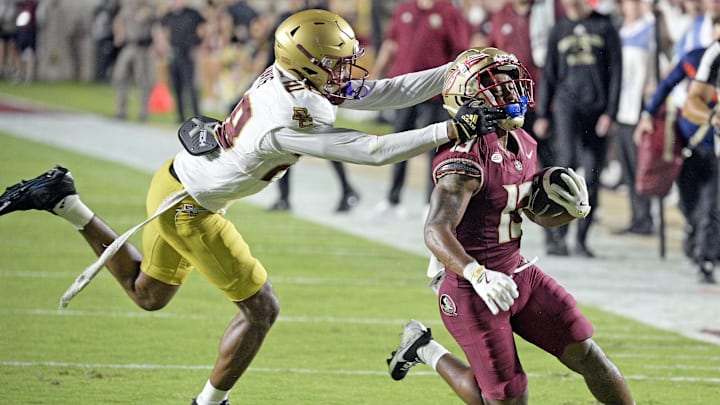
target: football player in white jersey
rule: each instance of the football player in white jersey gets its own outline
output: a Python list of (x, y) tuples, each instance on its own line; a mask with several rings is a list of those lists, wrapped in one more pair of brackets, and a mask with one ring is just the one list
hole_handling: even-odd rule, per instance
[[(352, 28), (342, 17), (324, 10), (307, 10), (291, 15), (276, 31), (275, 63), (260, 75), (229, 116), (222, 123), (202, 116), (185, 122), (179, 132), (184, 149), (159, 169), (153, 177), (147, 196), (147, 215), (160, 214), (143, 229), (142, 252), (128, 243), (116, 242), (120, 250), (104, 263), (133, 301), (144, 310), (156, 310), (165, 307), (195, 268), (240, 309), (222, 338), (218, 357), (206, 384), (193, 404), (227, 404), (230, 390), (252, 361), (278, 314), (279, 304), (263, 266), (252, 254), (236, 228), (223, 215), (228, 206), (236, 200), (258, 192), (277, 179), (303, 155), (359, 164), (380, 165), (402, 161), (454, 140), (464, 141), (494, 131), (493, 121), (507, 117), (502, 110), (472, 105), (463, 106), (453, 119), (416, 130), (379, 136), (333, 127), (338, 107), (371, 110), (403, 108), (423, 101), (440, 93), (449, 64), (434, 69), (376, 81), (365, 81), (368, 72), (355, 62), (363, 54)], [(34, 179), (11, 186), (0, 198), (0, 215), (15, 211), (32, 209), (47, 210), (66, 219), (80, 231), (98, 256), (119, 236), (79, 199), (70, 171), (58, 166)]]

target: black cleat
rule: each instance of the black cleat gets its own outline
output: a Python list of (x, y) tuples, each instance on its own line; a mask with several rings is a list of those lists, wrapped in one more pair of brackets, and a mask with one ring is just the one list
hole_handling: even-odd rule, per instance
[(587, 247), (585, 243), (579, 242), (578, 242), (573, 252), (575, 256), (577, 256), (587, 258), (594, 258), (595, 254)]
[(336, 212), (347, 212), (354, 208), (359, 203), (360, 197), (356, 192), (351, 190), (350, 192), (344, 193), (337, 207)]
[(77, 194), (72, 176), (68, 169), (56, 165), (54, 168), (43, 174), (31, 180), (24, 180), (7, 188), (4, 194), (0, 198), (0, 216), (16, 211), (30, 210), (33, 209), (51, 211), (64, 198), (69, 195)]
[(267, 209), (270, 211), (290, 211), (291, 209), (289, 201), (285, 199), (280, 199)]
[[(230, 404), (229, 400), (225, 399), (226, 400), (221, 401), (220, 404), (221, 405), (230, 405)], [(195, 398), (193, 398), (191, 405), (198, 405)]]
[(704, 284), (717, 284), (716, 280), (714, 276), (714, 263), (711, 261), (701, 261), (699, 268), (700, 282)]
[(558, 240), (548, 241), (546, 244), (546, 253), (551, 256), (568, 256), (569, 254), (568, 248), (564, 240), (560, 239)]

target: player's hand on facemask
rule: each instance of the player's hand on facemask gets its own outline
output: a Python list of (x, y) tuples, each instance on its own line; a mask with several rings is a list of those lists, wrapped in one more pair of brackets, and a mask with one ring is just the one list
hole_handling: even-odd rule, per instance
[(591, 209), (589, 202), (589, 196), (585, 179), (576, 173), (573, 169), (569, 168), (567, 173), (561, 174), (561, 177), (567, 186), (567, 190), (558, 184), (552, 184), (548, 192), (548, 198), (564, 207), (567, 212), (572, 216), (576, 218), (584, 218), (590, 213)]
[(463, 143), (467, 141), (496, 131), (497, 127), (494, 121), (506, 118), (507, 114), (501, 109), (493, 107), (484, 107), (484, 100), (478, 100), (470, 99), (464, 103), (458, 110), (452, 120), (458, 136), (458, 143)]
[(503, 273), (485, 268), (485, 267), (476, 263), (472, 263), (466, 267), (463, 273), (464, 278), (471, 283), (475, 291), (484, 301), (493, 315), (497, 315), (499, 310), (508, 311), (519, 294), (517, 286), (513, 279), (509, 276)]

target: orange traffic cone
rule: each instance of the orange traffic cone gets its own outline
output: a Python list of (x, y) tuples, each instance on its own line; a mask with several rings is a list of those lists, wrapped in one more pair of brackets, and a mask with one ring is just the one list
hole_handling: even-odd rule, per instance
[(174, 110), (174, 102), (166, 83), (160, 80), (154, 87), (150, 95), (148, 107), (151, 113), (168, 113)]

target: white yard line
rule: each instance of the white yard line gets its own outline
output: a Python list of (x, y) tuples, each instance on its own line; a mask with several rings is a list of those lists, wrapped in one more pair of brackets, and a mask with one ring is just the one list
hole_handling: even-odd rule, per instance
[[(9, 361), (0, 361), (0, 366), (29, 368), (38, 367), (78, 368), (87, 369), (120, 369), (143, 370), (211, 370), (212, 366), (202, 365), (172, 365), (150, 364), (118, 364), (96, 363), (48, 362), (11, 360)], [(379, 376), (387, 377), (387, 370), (356, 370), (293, 368), (273, 368), (251, 367), (247, 370), (252, 372), (283, 375), (294, 374), (335, 375)], [(673, 382), (697, 382), (720, 383), (720, 378), (706, 377), (696, 377), (682, 376), (664, 377), (640, 375), (630, 375), (624, 377), (628, 380), (645, 380)], [(413, 370), (412, 375), (416, 377), (421, 376), (437, 378), (437, 373), (433, 371)], [(530, 378), (543, 378), (556, 376), (552, 373), (527, 373)], [(571, 374), (566, 378), (581, 379), (579, 375)]]

